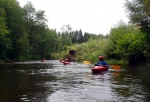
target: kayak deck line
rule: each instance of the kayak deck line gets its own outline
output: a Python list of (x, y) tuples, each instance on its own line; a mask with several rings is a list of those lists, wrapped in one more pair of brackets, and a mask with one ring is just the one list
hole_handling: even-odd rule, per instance
[(63, 61), (64, 66), (65, 65), (69, 64), (71, 63), (67, 61)]
[(108, 71), (108, 66), (96, 66), (91, 69), (92, 71), (92, 73), (100, 73), (102, 71)]

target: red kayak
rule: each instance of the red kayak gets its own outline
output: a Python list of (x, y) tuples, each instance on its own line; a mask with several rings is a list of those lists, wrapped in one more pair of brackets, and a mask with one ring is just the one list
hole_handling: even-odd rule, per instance
[(64, 65), (69, 64), (71, 63), (67, 61), (63, 61), (63, 63)]
[(108, 66), (96, 66), (90, 70), (92, 70), (92, 73), (100, 73), (102, 71), (108, 71)]
[(46, 62), (46, 59), (42, 59), (44, 60), (41, 60), (41, 62)]

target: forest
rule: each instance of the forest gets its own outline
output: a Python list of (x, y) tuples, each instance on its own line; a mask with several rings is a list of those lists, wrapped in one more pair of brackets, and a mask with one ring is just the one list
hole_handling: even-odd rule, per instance
[(26, 61), (30, 60), (53, 59), (58, 59), (61, 57), (65, 57), (70, 49), (73, 49), (77, 51), (76, 58), (77, 61), (89, 60), (93, 62), (97, 61), (97, 56), (101, 54), (101, 55), (105, 56), (105, 59), (111, 61), (120, 61), (130, 63), (128, 64), (143, 62), (148, 62), (150, 59), (150, 0), (139, 0), (125, 1), (125, 5), (130, 21), (127, 25), (122, 21), (118, 22), (117, 26), (113, 27), (108, 35), (98, 34), (92, 34), (88, 32), (83, 33), (81, 29), (74, 31), (70, 25), (65, 25), (61, 28), (62, 32), (59, 32), (55, 29), (48, 28), (47, 22), (49, 21), (46, 18), (45, 11), (41, 10), (37, 11), (34, 7), (31, 2), (27, 2), (22, 8), (17, 0), (0, 0), (0, 50), (0, 63), (5, 62)]

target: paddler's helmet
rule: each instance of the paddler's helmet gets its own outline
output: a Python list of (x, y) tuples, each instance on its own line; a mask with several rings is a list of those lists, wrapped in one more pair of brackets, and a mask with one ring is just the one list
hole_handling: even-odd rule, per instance
[(104, 57), (102, 56), (97, 57), (100, 59), (98, 60), (104, 60)]

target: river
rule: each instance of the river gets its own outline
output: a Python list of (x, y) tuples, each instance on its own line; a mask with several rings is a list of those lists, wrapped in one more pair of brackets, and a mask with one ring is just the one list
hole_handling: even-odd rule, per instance
[(91, 69), (94, 65), (88, 65), (76, 62), (72, 62), (68, 65), (64, 65), (57, 60), (47, 60), (46, 62), (34, 61), (25, 62), (21, 62), (10, 64), (0, 64), (0, 102), (61, 102), (117, 102), (150, 102), (150, 65), (140, 66), (135, 66), (133, 67), (125, 65), (120, 65), (122, 70), (120, 71), (115, 71), (111, 69), (109, 71), (98, 74), (92, 74)]

